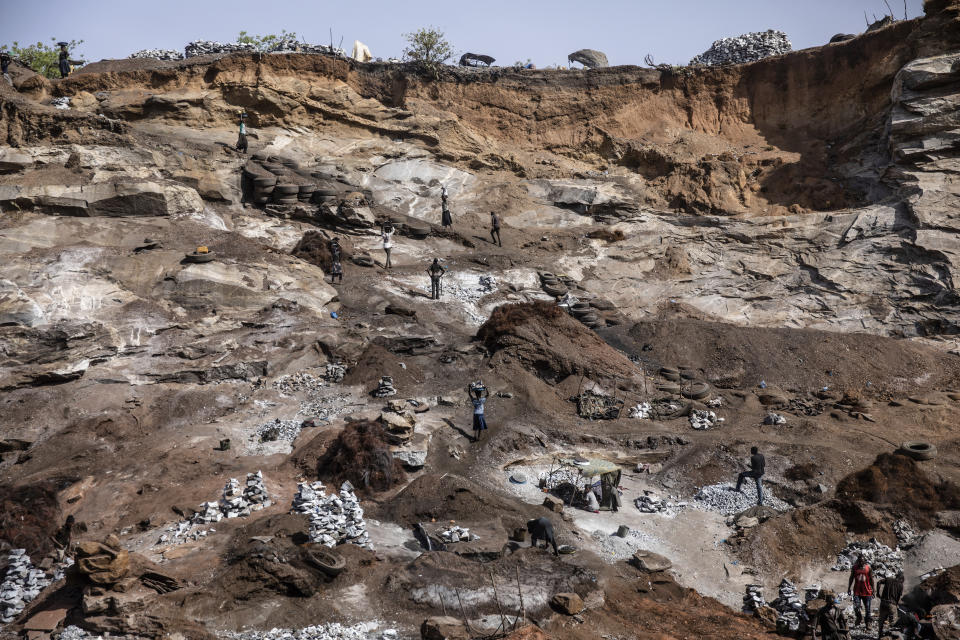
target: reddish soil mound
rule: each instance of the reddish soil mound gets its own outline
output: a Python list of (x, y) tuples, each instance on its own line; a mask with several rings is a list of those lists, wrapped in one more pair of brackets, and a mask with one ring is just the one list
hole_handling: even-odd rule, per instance
[[(292, 255), (322, 268), (325, 272), (329, 272), (332, 265), (332, 256), (329, 250), (327, 236), (318, 231), (307, 231), (291, 252)], [(351, 254), (351, 250), (345, 238), (339, 238), (341, 246), (341, 262), (347, 261)]]
[(764, 382), (791, 390), (808, 391), (828, 386), (835, 390), (854, 389), (903, 392), (922, 386), (916, 380), (923, 380), (922, 388), (955, 387), (960, 379), (960, 359), (909, 341), (864, 334), (847, 334), (801, 329), (784, 329), (750, 328), (686, 318), (662, 318), (635, 324), (627, 334), (638, 354), (641, 346), (648, 345), (647, 355), (659, 365), (668, 366), (685, 365), (704, 371), (708, 380), (721, 387), (751, 387)]
[(535, 302), (504, 305), (495, 309), (488, 320), (480, 328), (477, 335), (494, 356), (490, 364), (497, 364), (516, 359), (527, 369), (548, 382), (557, 383), (571, 375), (584, 375), (593, 379), (630, 378), (637, 373), (628, 359), (604, 342), (594, 333), (555, 305), (547, 302)]
[(423, 372), (416, 365), (410, 362), (410, 358), (402, 359), (382, 346), (371, 343), (364, 350), (355, 363), (350, 366), (343, 382), (346, 385), (357, 385), (365, 387), (370, 391), (375, 389), (381, 376), (391, 376), (395, 387), (402, 394), (410, 394), (413, 388), (424, 380)]
[(359, 421), (348, 424), (317, 461), (317, 473), (321, 479), (335, 481), (338, 485), (346, 479), (359, 490), (368, 489), (379, 491), (386, 490), (405, 479), (406, 475), (400, 462), (392, 457), (389, 445), (385, 440), (383, 428), (380, 424), (370, 421)]
[(52, 481), (17, 487), (6, 486), (0, 488), (0, 541), (7, 542), (14, 548), (23, 548), (33, 557), (42, 556), (53, 549), (52, 538), (59, 527), (60, 512), (57, 496), (56, 487)]
[(836, 494), (839, 498), (849, 500), (862, 500), (881, 505), (888, 505), (910, 518), (924, 530), (934, 526), (933, 517), (940, 510), (960, 508), (960, 488), (948, 481), (932, 479), (913, 459), (901, 455), (885, 453), (878, 456), (871, 466), (847, 476), (838, 483)]

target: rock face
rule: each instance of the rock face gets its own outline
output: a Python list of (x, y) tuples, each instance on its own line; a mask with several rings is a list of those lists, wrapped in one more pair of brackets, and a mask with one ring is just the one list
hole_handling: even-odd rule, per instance
[(20, 210), (32, 210), (59, 215), (101, 217), (131, 217), (162, 216), (203, 211), (203, 204), (197, 191), (180, 185), (141, 181), (125, 181), (89, 185), (79, 191), (63, 186), (30, 187), (0, 186), (0, 206), (6, 208), (15, 207)]

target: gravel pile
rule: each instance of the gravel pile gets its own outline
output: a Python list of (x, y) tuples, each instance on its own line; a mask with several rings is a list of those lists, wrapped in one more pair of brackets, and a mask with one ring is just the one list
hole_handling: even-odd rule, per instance
[(591, 537), (598, 545), (601, 557), (611, 563), (628, 559), (639, 549), (647, 550), (661, 546), (663, 541), (647, 533), (631, 529), (626, 538), (621, 537), (597, 529), (591, 533)]
[[(188, 43), (185, 47), (184, 52), (187, 58), (201, 55), (234, 53), (239, 52), (258, 52), (257, 46), (251, 43), (223, 43), (215, 41), (199, 40)], [(266, 53), (290, 53), (294, 52), (328, 54), (344, 56), (345, 52), (339, 48), (323, 45), (309, 44), (298, 41), (294, 35), (287, 34), (273, 43)]]
[(715, 412), (707, 410), (692, 410), (689, 416), (689, 420), (692, 427), (696, 430), (705, 430), (713, 428), (723, 421), (723, 418), (718, 418)]
[(58, 636), (58, 640), (102, 640), (103, 636), (90, 634), (84, 630), (73, 625), (69, 625), (63, 629)]
[(905, 520), (896, 520), (893, 526), (894, 531), (900, 545), (906, 546), (911, 544), (917, 536), (917, 534), (910, 524)]
[(73, 558), (67, 557), (62, 564), (58, 564), (49, 572), (34, 567), (25, 549), (12, 549), (9, 553), (7, 570), (3, 581), (0, 585), (0, 624), (8, 624), (14, 620), (32, 600), (36, 598), (45, 587), (54, 582), (64, 577), (64, 569), (74, 564)]
[(329, 382), (338, 383), (342, 381), (346, 373), (346, 368), (343, 364), (337, 363), (328, 363), (325, 368), (324, 378)]
[(348, 483), (344, 483), (339, 494), (326, 495), (323, 483), (318, 481), (311, 483), (300, 483), (290, 511), (307, 515), (310, 521), (309, 540), (331, 547), (344, 542), (348, 542), (365, 548), (372, 549), (365, 527), (364, 515), (358, 499)]
[(836, 563), (830, 570), (835, 571), (850, 571), (858, 555), (862, 555), (877, 576), (882, 577), (895, 574), (903, 569), (903, 554), (899, 547), (893, 549), (871, 538), (868, 542), (857, 541), (851, 542), (838, 554)]
[(165, 61), (176, 60), (180, 60), (184, 58), (184, 54), (181, 52), (176, 50), (156, 49), (144, 49), (130, 55), (129, 58), (151, 58)]
[(783, 415), (776, 413), (770, 413), (764, 418), (763, 423), (765, 425), (769, 425), (780, 426), (786, 424), (786, 419)]
[(640, 419), (647, 419), (651, 417), (652, 407), (650, 403), (646, 402), (642, 402), (629, 409), (629, 418)]
[[(223, 632), (220, 637), (232, 640), (394, 640), (399, 637), (397, 631), (393, 629), (378, 631), (380, 625), (374, 622), (369, 622), (347, 626), (336, 623), (311, 626), (299, 629), (281, 629), (275, 628), (268, 631)], [(80, 637), (74, 640), (84, 640)]]
[(550, 491), (563, 484), (577, 484), (579, 475), (572, 470), (567, 468), (563, 468), (555, 470), (551, 473), (547, 472), (539, 474), (538, 480), (545, 480), (546, 484), (545, 488)]
[(256, 46), (251, 43), (223, 43), (215, 41), (201, 40), (189, 42), (185, 47), (184, 52), (186, 58), (202, 55), (241, 52), (253, 52), (257, 50)]
[(319, 421), (328, 421), (332, 420), (343, 412), (347, 407), (348, 402), (350, 398), (349, 394), (334, 394), (323, 396), (313, 396), (301, 402), (298, 415), (308, 416), (313, 419), (315, 424)]
[(282, 376), (274, 381), (272, 385), (282, 396), (291, 396), (300, 392), (309, 394), (318, 392), (327, 385), (323, 377), (317, 376), (309, 371), (299, 371), (295, 373)]
[(652, 492), (645, 490), (644, 495), (640, 496), (635, 499), (635, 504), (640, 511), (646, 513), (660, 513), (665, 516), (670, 517), (675, 516), (678, 510), (687, 506), (686, 502), (663, 499)]
[[(742, 493), (734, 491), (735, 487), (734, 483), (721, 483), (701, 487), (694, 496), (694, 500), (700, 508), (726, 515), (733, 515), (738, 514), (756, 505), (757, 501), (756, 487), (752, 479), (747, 479), (742, 486)], [(767, 490), (764, 494), (764, 505), (779, 511), (785, 511), (792, 508)]]
[(776, 30), (768, 30), (764, 32), (753, 32), (730, 38), (725, 38), (715, 41), (707, 51), (693, 58), (690, 62), (690, 66), (711, 66), (741, 64), (752, 62), (773, 56), (781, 55), (791, 51), (792, 46), (787, 36), (784, 32)]
[(278, 418), (274, 420), (260, 425), (250, 437), (252, 439), (261, 442), (270, 442), (279, 440), (292, 442), (297, 438), (300, 433), (302, 426), (302, 421), (292, 420), (282, 420)]
[(374, 396), (380, 398), (393, 396), (397, 394), (397, 391), (393, 385), (393, 381), (391, 376), (382, 376), (378, 384), (377, 388), (373, 393)]

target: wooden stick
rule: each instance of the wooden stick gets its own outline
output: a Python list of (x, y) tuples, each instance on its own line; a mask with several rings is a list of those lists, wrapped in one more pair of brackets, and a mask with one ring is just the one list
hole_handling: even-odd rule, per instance
[(488, 570), (493, 588), (494, 595), (496, 604), (497, 604), (501, 619), (501, 625), (506, 632), (506, 621), (504, 613), (498, 595), (494, 575), (491, 568), (488, 567)]
[[(520, 605), (520, 616), (519, 620), (525, 620), (525, 607), (524, 602), (522, 596), (522, 590), (520, 581), (519, 570), (519, 563), (515, 566), (516, 572), (516, 576), (518, 587), (518, 593)], [(515, 628), (517, 623), (514, 624)]]
[(435, 592), (437, 595), (441, 605), (442, 611), (444, 616), (447, 616), (447, 611), (446, 613), (445, 605), (442, 594), (440, 593), (438, 588), (434, 584), (435, 588)]
[(455, 593), (456, 593), (459, 605), (463, 619), (466, 632), (470, 633), (469, 623), (465, 614), (464, 607), (463, 609), (462, 601), (460, 597), (458, 588), (455, 588)]

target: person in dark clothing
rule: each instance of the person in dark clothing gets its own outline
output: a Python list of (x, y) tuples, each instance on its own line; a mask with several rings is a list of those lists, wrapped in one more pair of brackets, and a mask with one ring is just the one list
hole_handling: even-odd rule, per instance
[(549, 545), (552, 545), (554, 555), (559, 555), (558, 548), (555, 539), (552, 523), (545, 517), (541, 517), (527, 522), (527, 529), (531, 536), (531, 547), (536, 547), (539, 540), (544, 540), (544, 549)]
[[(814, 640), (821, 638), (824, 640), (845, 640), (848, 636), (849, 631), (846, 620), (842, 612), (837, 605), (836, 597), (831, 593), (827, 593), (824, 597), (828, 603), (819, 610), (816, 615), (812, 633)], [(818, 636), (818, 629), (821, 634)]]
[(500, 221), (499, 217), (495, 212), (491, 211), (491, 228), (490, 232), (491, 238), (491, 242), (497, 244), (502, 247), (502, 244), (500, 236)]
[(333, 261), (341, 261), (342, 248), (337, 237), (333, 237), (328, 244), (328, 249), (331, 255)]
[(439, 300), (441, 291), (441, 284), (442, 278), (446, 271), (446, 269), (440, 265), (438, 259), (435, 258), (427, 271), (431, 280), (431, 299)]
[(5, 51), (0, 51), (0, 73), (7, 82), (12, 85), (12, 80), (8, 73), (11, 60), (9, 54)]
[(488, 428), (485, 419), (485, 403), (489, 393), (487, 389), (481, 385), (471, 385), (469, 392), (470, 394), (473, 406), (473, 420), (474, 442), (478, 442), (483, 432)]
[(343, 280), (343, 270), (341, 262), (338, 258), (333, 260), (331, 268), (331, 285), (338, 280), (341, 284)]
[(894, 576), (889, 575), (880, 583), (878, 594), (881, 602), (880, 604), (878, 618), (878, 640), (882, 638), (885, 622), (889, 620), (892, 628), (899, 618), (898, 606), (903, 593), (904, 576), (901, 570)]
[(758, 448), (755, 446), (751, 448), (750, 470), (742, 472), (738, 475), (737, 485), (735, 490), (741, 493), (741, 487), (744, 479), (749, 478), (755, 479), (757, 494), (757, 505), (763, 505), (763, 495), (761, 483), (761, 479), (764, 474), (765, 468), (765, 459), (763, 455), (759, 453)]
[(242, 153), (246, 153), (248, 149), (248, 145), (245, 124), (246, 113), (241, 113), (240, 116), (238, 140), (236, 144), (236, 149)]
[(69, 59), (69, 53), (67, 49), (67, 43), (61, 41), (60, 46), (60, 50), (58, 58), (59, 60), (58, 66), (61, 74), (61, 78), (66, 78), (69, 74), (71, 69)]
[(452, 227), (452, 218), (451, 213), (445, 199), (442, 203), (442, 208), (441, 227)]

